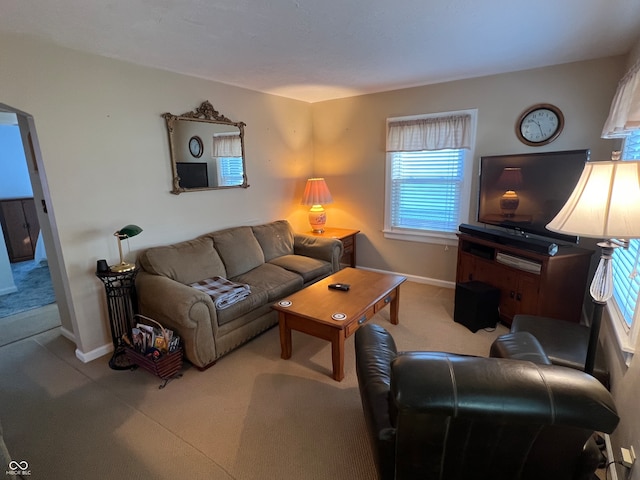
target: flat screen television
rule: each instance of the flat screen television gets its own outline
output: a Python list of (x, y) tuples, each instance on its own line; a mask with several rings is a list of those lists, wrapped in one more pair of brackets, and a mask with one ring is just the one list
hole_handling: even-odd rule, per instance
[(183, 188), (205, 188), (209, 186), (208, 179), (208, 170), (206, 162), (176, 162), (177, 174), (180, 178), (179, 184)]
[(572, 192), (590, 155), (590, 150), (577, 150), (537, 153), (488, 156), (482, 156), (480, 162), (479, 196), (477, 221), (481, 223), (505, 228), (513, 233), (525, 236), (532, 235), (577, 243), (578, 237), (559, 234), (546, 229), (546, 225), (551, 221), (560, 210)]

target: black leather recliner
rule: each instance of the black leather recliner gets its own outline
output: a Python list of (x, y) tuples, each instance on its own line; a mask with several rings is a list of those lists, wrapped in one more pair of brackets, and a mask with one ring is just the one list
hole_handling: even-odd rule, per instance
[(569, 480), (590, 479), (600, 460), (599, 450), (592, 439), (593, 432), (611, 433), (620, 421), (611, 395), (596, 379), (582, 372), (568, 368), (509, 359), (475, 357), (439, 352), (397, 352), (394, 340), (384, 328), (373, 323), (360, 328), (355, 334), (356, 367), (363, 408), (380, 479), (499, 480)]

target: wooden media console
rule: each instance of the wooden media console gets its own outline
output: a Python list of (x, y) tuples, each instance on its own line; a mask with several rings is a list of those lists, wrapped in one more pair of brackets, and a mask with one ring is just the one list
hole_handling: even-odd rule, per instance
[(460, 232), (459, 236), (456, 282), (480, 281), (500, 289), (499, 311), (501, 320), (509, 326), (516, 314), (526, 314), (550, 317), (576, 322), (580, 322), (590, 262), (593, 251), (572, 246), (559, 248), (558, 253), (553, 256), (481, 238)]

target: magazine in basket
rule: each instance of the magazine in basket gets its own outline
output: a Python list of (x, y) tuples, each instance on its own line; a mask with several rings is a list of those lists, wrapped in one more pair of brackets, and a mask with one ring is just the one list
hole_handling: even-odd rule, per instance
[(140, 318), (157, 325), (153, 326), (140, 322), (132, 330), (132, 339), (127, 342), (126, 355), (130, 362), (165, 380), (165, 386), (168, 379), (176, 377), (182, 367), (183, 353), (179, 336), (174, 334), (172, 330), (164, 328), (161, 324), (150, 318), (140, 315), (135, 315)]

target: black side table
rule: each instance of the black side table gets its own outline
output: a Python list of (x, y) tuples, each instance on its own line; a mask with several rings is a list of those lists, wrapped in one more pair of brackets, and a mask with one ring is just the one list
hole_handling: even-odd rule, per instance
[(103, 282), (105, 286), (112, 339), (114, 347), (114, 352), (108, 364), (112, 369), (119, 370), (131, 369), (135, 366), (130, 363), (125, 354), (125, 344), (122, 337), (125, 333), (131, 339), (131, 331), (133, 327), (134, 316), (137, 312), (137, 299), (134, 280), (139, 270), (135, 269), (130, 271), (121, 273), (113, 272), (96, 272), (96, 276)]

